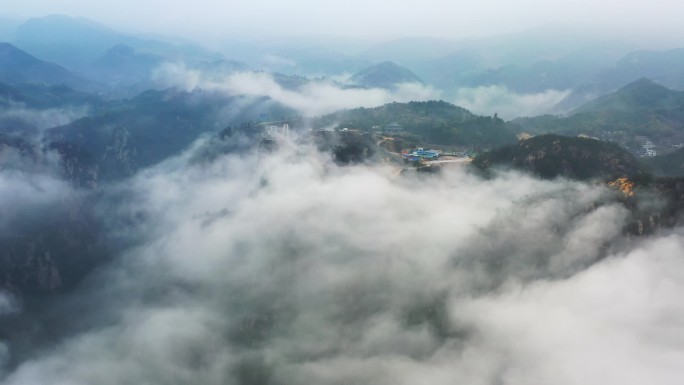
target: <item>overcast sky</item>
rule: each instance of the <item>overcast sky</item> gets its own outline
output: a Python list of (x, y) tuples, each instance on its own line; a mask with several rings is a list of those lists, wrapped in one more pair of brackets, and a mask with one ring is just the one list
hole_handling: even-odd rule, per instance
[(287, 36), (307, 34), (318, 34), (381, 39), (405, 36), (428, 36), (450, 38), (481, 36), (524, 30), (547, 24), (561, 23), (571, 26), (601, 25), (610, 30), (622, 30), (643, 33), (657, 32), (682, 37), (684, 28), (680, 20), (684, 12), (684, 2), (676, 0), (483, 0), (476, 1), (416, 0), (349, 0), (341, 1), (319, 0), (126, 0), (109, 1), (74, 0), (3, 0), (1, 15), (25, 18), (57, 13), (92, 18), (113, 26), (129, 28), (144, 32), (170, 33), (198, 38), (221, 38), (239, 33), (249, 36)]

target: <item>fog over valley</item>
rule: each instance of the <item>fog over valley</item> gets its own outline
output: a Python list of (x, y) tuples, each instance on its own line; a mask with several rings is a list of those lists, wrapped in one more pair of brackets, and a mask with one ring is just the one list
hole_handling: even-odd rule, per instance
[[(359, 381), (374, 383), (412, 383), (419, 381), (484, 383), (575, 382), (637, 383), (649, 379), (672, 384), (679, 382), (681, 353), (677, 316), (681, 311), (682, 238), (676, 231), (637, 241), (623, 237), (621, 229), (630, 214), (604, 188), (565, 180), (543, 181), (507, 172), (487, 181), (457, 169), (437, 177), (397, 176), (389, 166), (337, 166), (325, 155), (306, 147), (282, 149), (267, 155), (222, 156), (210, 164), (188, 165), (192, 150), (139, 174), (127, 184), (112, 188), (98, 211), (109, 231), (110, 242), (127, 245), (116, 259), (86, 279), (71, 296), (62, 297), (34, 318), (22, 319), (22, 342), (8, 335), (6, 384), (51, 383), (191, 382), (196, 383), (333, 383)], [(22, 202), (4, 201), (28, 210), (55, 198), (32, 193)], [(43, 319), (51, 319), (50, 331), (33, 331)], [(46, 343), (32, 333), (54, 335)], [(6, 312), (17, 311), (7, 297)], [(24, 189), (19, 181), (4, 180)]]
[(438, 1), (315, 3), (300, 1), (131, 3), (12, 1), (0, 10), (0, 385), (161, 384), (467, 384), (480, 385), (573, 384), (680, 384), (684, 373), (684, 101), (684, 32), (678, 19), (682, 6), (672, 1), (520, 2), (485, 1), (475, 4), (448, 4)]

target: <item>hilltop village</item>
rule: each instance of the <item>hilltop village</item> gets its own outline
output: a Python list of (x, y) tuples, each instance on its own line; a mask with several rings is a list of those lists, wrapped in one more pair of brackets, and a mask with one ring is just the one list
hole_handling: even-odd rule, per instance
[(472, 147), (460, 146), (447, 146), (436, 144), (427, 145), (421, 144), (419, 137), (401, 131), (396, 124), (392, 124), (392, 130), (385, 131), (378, 127), (374, 127), (370, 133), (357, 129), (343, 128), (339, 130), (312, 130), (311, 133), (319, 143), (324, 139), (336, 143), (332, 150), (337, 155), (344, 153), (363, 153), (367, 155), (375, 155), (378, 160), (395, 163), (403, 168), (421, 168), (439, 165), (468, 163), (477, 155), (477, 151)]

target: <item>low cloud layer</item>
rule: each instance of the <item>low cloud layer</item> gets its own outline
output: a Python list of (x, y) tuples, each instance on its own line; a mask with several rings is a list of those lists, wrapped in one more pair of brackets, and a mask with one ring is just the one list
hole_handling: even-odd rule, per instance
[(13, 147), (0, 143), (0, 230), (7, 236), (11, 236), (16, 229), (18, 220), (25, 221), (31, 221), (32, 216), (41, 216), (40, 212), (50, 208), (58, 206), (74, 194), (71, 186), (60, 178), (61, 169), (59, 155), (53, 151), (41, 151), (30, 143), (23, 143), (17, 147)]
[(45, 384), (193, 383), (198, 384), (419, 384), (579, 384), (680, 384), (683, 373), (684, 345), (680, 326), (684, 319), (684, 236), (678, 232), (645, 240), (623, 240), (621, 228), (629, 214), (603, 187), (567, 181), (542, 181), (511, 172), (486, 181), (456, 168), (434, 177), (398, 175), (392, 166), (336, 166), (327, 156), (304, 145), (284, 145), (276, 152), (221, 157), (210, 163), (188, 165), (194, 150), (145, 171), (110, 193), (127, 197), (124, 204), (104, 210), (116, 237), (136, 239), (114, 264), (94, 276), (65, 307), (74, 307), (82, 328), (10, 370), (2, 382), (10, 385)]
[(266, 73), (244, 72), (235, 73), (219, 80), (212, 79), (198, 70), (189, 69), (182, 65), (174, 64), (166, 64), (156, 71), (155, 78), (167, 86), (173, 86), (188, 90), (198, 88), (219, 91), (232, 95), (267, 96), (284, 105), (292, 108), (307, 116), (315, 116), (330, 113), (342, 109), (361, 107), (373, 107), (392, 102), (403, 102), (439, 99), (440, 92), (430, 87), (421, 84), (407, 83), (397, 85), (395, 90), (350, 88), (344, 88), (334, 82), (326, 81), (308, 81), (296, 89), (288, 89), (277, 83), (271, 75)]
[(71, 193), (70, 187), (64, 182), (50, 175), (44, 174), (34, 174), (26, 175), (23, 171), (17, 170), (2, 170), (0, 173), (0, 212), (3, 213), (0, 223), (0, 228), (4, 228), (4, 225), (8, 225), (5, 220), (16, 216), (9, 214), (27, 210), (29, 207), (34, 208), (49, 205), (59, 204), (60, 200), (66, 199)]
[(89, 111), (88, 106), (81, 106), (58, 108), (38, 109), (30, 108), (20, 105), (15, 105), (7, 107), (0, 108), (0, 126), (11, 130), (15, 124), (19, 124), (23, 127), (28, 127), (42, 130), (68, 124), (87, 115)]
[(474, 88), (462, 88), (457, 91), (457, 95), (453, 103), (468, 109), (475, 113), (487, 115), (492, 115), (496, 113), (501, 117), (505, 119), (512, 119), (518, 117), (539, 115), (551, 112), (556, 105), (571, 92), (570, 91), (550, 90), (541, 93), (527, 94), (520, 94), (510, 90), (504, 86), (497, 86), (493, 85)]

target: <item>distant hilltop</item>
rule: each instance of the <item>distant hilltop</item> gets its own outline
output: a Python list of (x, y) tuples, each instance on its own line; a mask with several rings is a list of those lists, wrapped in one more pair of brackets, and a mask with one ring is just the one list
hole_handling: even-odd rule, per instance
[(364, 69), (356, 73), (349, 78), (346, 83), (361, 86), (372, 88), (378, 88), (393, 89), (397, 84), (406, 83), (423, 83), (423, 80), (407, 68), (399, 66), (393, 62), (388, 61)]

